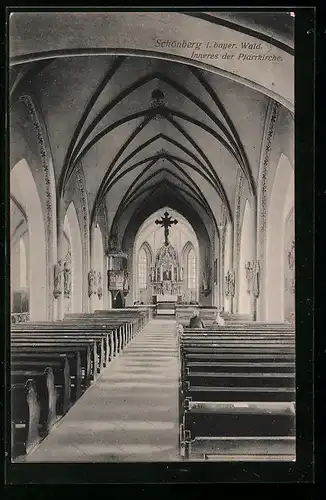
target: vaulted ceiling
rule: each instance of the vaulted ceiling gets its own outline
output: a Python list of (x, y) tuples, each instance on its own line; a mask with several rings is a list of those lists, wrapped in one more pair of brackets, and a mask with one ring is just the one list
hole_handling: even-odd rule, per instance
[(218, 224), (223, 208), (233, 220), (234, 203), (237, 174), (242, 171), (249, 192), (255, 196), (264, 123), (269, 99), (265, 94), (220, 75), (191, 65), (148, 57), (117, 55), (96, 55), (82, 56), (72, 55), (68, 57), (55, 57), (39, 61), (17, 64), (12, 70), (13, 93), (27, 89), (36, 96), (47, 129), (59, 193), (62, 197), (70, 184), (77, 164), (83, 168), (92, 216), (103, 202), (107, 210), (109, 223), (118, 222), (125, 228), (138, 216), (138, 225), (145, 216), (167, 204), (184, 214), (196, 213), (207, 228)]

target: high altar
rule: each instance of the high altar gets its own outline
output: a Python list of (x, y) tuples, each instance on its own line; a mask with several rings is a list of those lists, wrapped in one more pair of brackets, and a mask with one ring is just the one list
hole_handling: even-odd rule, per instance
[(173, 224), (177, 224), (177, 220), (172, 220), (167, 211), (161, 220), (155, 220), (156, 224), (161, 224), (164, 228), (165, 240), (164, 244), (159, 250), (156, 255), (155, 264), (151, 269), (151, 277), (152, 295), (155, 302), (173, 302), (175, 303), (181, 300), (183, 288), (183, 268), (181, 268), (177, 252), (169, 242), (168, 238), (169, 232), (169, 227)]

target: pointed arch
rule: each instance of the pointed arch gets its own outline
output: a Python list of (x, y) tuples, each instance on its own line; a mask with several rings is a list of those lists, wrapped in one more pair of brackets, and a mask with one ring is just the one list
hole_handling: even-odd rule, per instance
[(266, 229), (266, 245), (265, 278), (266, 289), (265, 290), (265, 308), (267, 321), (284, 321), (284, 283), (285, 261), (284, 243), (286, 218), (294, 203), (294, 172), (288, 158), (282, 152), (277, 166), (270, 198), (268, 203)]
[(41, 201), (36, 184), (29, 166), (26, 160), (22, 159), (12, 168), (10, 176), (10, 189), (13, 199), (17, 200), (26, 215), (29, 239), (31, 243), (30, 248), (28, 265), (30, 281), (30, 320), (44, 320), (48, 319), (47, 313), (48, 309), (49, 285), (47, 279), (47, 262), (46, 258), (47, 254), (45, 224)]
[(72, 201), (67, 210), (64, 221), (64, 227), (70, 241), (71, 249), (71, 312), (83, 312), (83, 273), (82, 244), (81, 231), (78, 220), (76, 209), (74, 203)]

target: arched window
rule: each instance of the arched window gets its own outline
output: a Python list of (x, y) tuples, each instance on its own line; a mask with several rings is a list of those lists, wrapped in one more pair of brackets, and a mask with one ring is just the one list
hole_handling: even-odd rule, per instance
[(147, 257), (146, 253), (144, 249), (141, 249), (139, 253), (138, 268), (139, 289), (146, 289), (147, 287)]
[(196, 257), (195, 253), (193, 249), (190, 249), (187, 260), (188, 276), (187, 275), (188, 281), (188, 288), (191, 289), (195, 289), (196, 287)]

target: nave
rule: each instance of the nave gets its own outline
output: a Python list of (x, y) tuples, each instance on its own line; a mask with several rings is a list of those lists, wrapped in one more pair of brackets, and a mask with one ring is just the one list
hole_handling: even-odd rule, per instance
[(38, 447), (25, 458), (25, 462), (73, 462), (174, 461), (179, 460), (178, 437), (179, 428), (178, 421), (178, 381), (177, 346), (175, 328), (175, 321), (160, 319), (150, 321), (124, 351), (110, 363), (99, 379), (85, 393), (51, 431)]
[[(274, 36), (257, 15), (251, 15), (251, 43), (278, 55), (283, 64), (235, 65), (233, 59), (194, 60), (186, 47), (153, 47), (154, 34), (171, 41), (176, 34), (186, 40), (191, 32), (197, 37), (248, 45), (248, 34), (239, 15), (228, 28), (220, 16), (208, 15), (202, 20), (189, 14), (161, 12), (54, 13), (16, 13), (11, 16), (10, 79), (10, 237), (11, 297), (10, 368), (12, 456), (28, 462), (93, 462), (203, 460), (275, 459), (292, 461), (295, 454), (295, 218), (294, 91), (293, 20), (288, 13), (281, 14)], [(188, 329), (195, 308), (204, 322), (205, 330)], [(218, 312), (225, 323), (220, 331), (214, 324)], [(185, 330), (176, 343), (177, 326), (180, 322)], [(288, 32), (281, 49), (278, 39)], [(117, 54), (116, 39), (122, 44)]]

